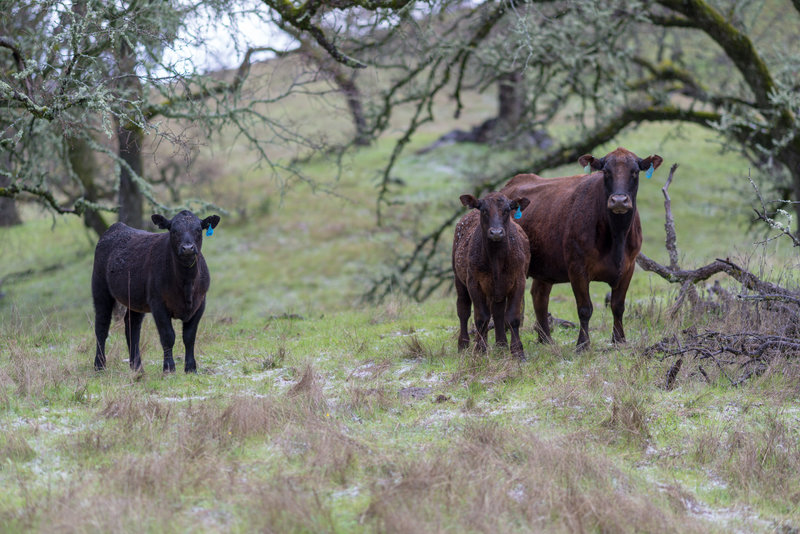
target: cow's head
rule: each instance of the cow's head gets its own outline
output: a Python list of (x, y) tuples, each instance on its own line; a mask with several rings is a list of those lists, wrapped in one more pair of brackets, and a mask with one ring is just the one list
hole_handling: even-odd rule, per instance
[(528, 205), (530, 201), (524, 197), (512, 200), (500, 193), (489, 193), (478, 201), (473, 195), (462, 195), (460, 199), (463, 205), (480, 211), (480, 221), (483, 235), (488, 241), (497, 242), (504, 240), (508, 233), (508, 227), (512, 213), (524, 210)]
[(589, 165), (594, 171), (603, 171), (606, 197), (607, 201), (607, 208), (611, 213), (619, 215), (626, 214), (634, 211), (640, 171), (647, 171), (652, 165), (655, 170), (660, 166), (663, 160), (659, 155), (653, 155), (643, 159), (638, 157), (633, 153), (621, 147), (602, 158), (598, 159), (589, 154), (580, 157), (579, 162), (581, 166)]
[(202, 246), (202, 231), (209, 228), (216, 228), (220, 220), (219, 216), (213, 215), (201, 220), (191, 212), (183, 210), (170, 220), (159, 214), (152, 214), (152, 222), (161, 229), (169, 230), (171, 247), (181, 264), (188, 266), (193, 266)]

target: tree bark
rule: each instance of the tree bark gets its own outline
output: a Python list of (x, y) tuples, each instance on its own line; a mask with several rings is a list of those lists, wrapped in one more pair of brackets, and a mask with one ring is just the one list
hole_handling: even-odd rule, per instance
[[(99, 199), (98, 189), (95, 183), (95, 179), (98, 173), (97, 163), (95, 153), (84, 138), (73, 137), (68, 140), (68, 159), (73, 171), (80, 181), (84, 189), (84, 199), (95, 204)], [(87, 208), (83, 215), (84, 225), (93, 230), (100, 236), (108, 228), (108, 224), (98, 211)]]
[(354, 144), (361, 146), (365, 146), (369, 145), (369, 136), (367, 130), (367, 123), (363, 109), (361, 93), (354, 80), (355, 72), (350, 76), (344, 76), (344, 73), (339, 72), (334, 77), (337, 84), (346, 99), (356, 131), (354, 139)]
[[(4, 197), (0, 197), (0, 227), (10, 227), (21, 223), (15, 199)], [(0, 176), (0, 187), (10, 185), (10, 180), (4, 176)]]
[(792, 178), (792, 187), (793, 197), (791, 200), (797, 201), (793, 204), (794, 211), (795, 227), (795, 231), (800, 234), (800, 201), (800, 184), (800, 136), (798, 136), (784, 149), (781, 158), (788, 169)]
[(498, 126), (501, 135), (515, 130), (519, 125), (522, 113), (525, 105), (524, 98), (521, 71), (515, 71), (501, 76), (498, 82)]
[(119, 221), (135, 228), (143, 228), (143, 196), (130, 171), (141, 177), (143, 169), (143, 160), (141, 151), (143, 140), (142, 130), (132, 125), (118, 125), (119, 158), (128, 165), (122, 165), (120, 171), (119, 198)]
[[(0, 227), (10, 227), (21, 223), (15, 199), (7, 197), (0, 197)], [(11, 180), (9, 177), (0, 175), (0, 187), (5, 187), (11, 184)], [(6, 169), (11, 169), (11, 155), (9, 152), (4, 162)]]
[[(118, 155), (123, 163), (120, 170), (119, 199), (119, 221), (135, 228), (143, 228), (143, 196), (133, 174), (139, 177), (143, 177), (143, 162), (142, 151), (144, 135), (142, 129), (129, 118), (120, 116), (117, 121)], [(142, 88), (141, 83), (135, 71), (136, 61), (135, 51), (123, 40), (120, 48), (119, 65), (121, 73), (120, 89), (129, 101), (140, 100), (142, 96)], [(136, 113), (132, 110), (128, 109), (128, 113)]]

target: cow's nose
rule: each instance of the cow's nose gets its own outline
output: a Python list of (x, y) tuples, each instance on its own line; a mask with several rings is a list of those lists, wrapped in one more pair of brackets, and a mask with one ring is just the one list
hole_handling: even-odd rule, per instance
[(614, 213), (618, 214), (622, 214), (626, 213), (632, 209), (633, 207), (631, 199), (628, 195), (622, 194), (612, 194), (608, 200), (608, 209)]
[(192, 244), (182, 244), (180, 250), (180, 254), (183, 255), (187, 255), (194, 254), (195, 252), (195, 246)]
[(501, 227), (492, 227), (494, 228), (489, 228), (488, 233), (488, 238), (493, 241), (498, 241), (502, 239), (505, 235), (505, 230)]

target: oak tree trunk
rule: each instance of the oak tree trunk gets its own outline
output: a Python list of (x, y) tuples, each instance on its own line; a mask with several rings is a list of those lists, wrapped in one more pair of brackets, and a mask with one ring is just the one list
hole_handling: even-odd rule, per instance
[[(99, 195), (95, 180), (98, 174), (96, 155), (86, 140), (82, 138), (74, 137), (68, 140), (68, 159), (73, 171), (80, 181), (84, 190), (84, 197), (88, 202), (97, 203), (99, 199)], [(88, 207), (83, 215), (84, 225), (93, 230), (100, 236), (108, 228), (108, 224), (100, 213)]]
[[(141, 126), (136, 124), (130, 119), (123, 117), (117, 120), (118, 155), (124, 164), (120, 165), (119, 204), (119, 221), (135, 228), (143, 228), (143, 196), (134, 176), (143, 177), (143, 159), (142, 152), (144, 135)], [(123, 40), (120, 47), (119, 66), (122, 75), (120, 79), (120, 88), (128, 100), (132, 102), (142, 98), (142, 86), (140, 80), (135, 71), (136, 63), (135, 51)], [(129, 109), (129, 113), (136, 113)]]

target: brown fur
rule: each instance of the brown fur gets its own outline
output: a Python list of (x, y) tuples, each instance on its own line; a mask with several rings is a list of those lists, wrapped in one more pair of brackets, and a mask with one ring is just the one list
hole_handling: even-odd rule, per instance
[(517, 175), (500, 191), (507, 196), (528, 198), (531, 203), (519, 222), (530, 240), (531, 260), (528, 275), (534, 279), (531, 289), (540, 341), (552, 341), (547, 320), (549, 296), (553, 284), (570, 282), (575, 295), (580, 321), (579, 348), (589, 345), (588, 324), (593, 309), (589, 294), (589, 281), (603, 281), (612, 287), (611, 307), (614, 318), (612, 342), (625, 342), (622, 318), (626, 293), (635, 268), (635, 260), (642, 246), (642, 233), (639, 215), (636, 206), (639, 172), (647, 170), (652, 162), (655, 169), (662, 163), (662, 157), (655, 155), (642, 160), (625, 148), (619, 148), (600, 159), (585, 154), (579, 160), (582, 165), (590, 165), (594, 171), (589, 174), (548, 179), (532, 174)]
[[(530, 247), (524, 231), (510, 217), (519, 207), (524, 210), (528, 203), (526, 199), (509, 200), (506, 196), (491, 192), (478, 202), (470, 194), (460, 197), (465, 206), (476, 208), (465, 215), (456, 226), (452, 255), (452, 263), (457, 293), (457, 309), (460, 322), (459, 351), (469, 346), (468, 321), (470, 314), (470, 304), (474, 305), (477, 334), (476, 347), (481, 351), (486, 351), (486, 338), (490, 315), (494, 320), (496, 345), (507, 345), (505, 329), (507, 324), (511, 329), (511, 351), (516, 357), (525, 358), (519, 335), (519, 329), (522, 323), (525, 286), (530, 256)], [(499, 232), (502, 227), (503, 236), (490, 239), (489, 232)]]

